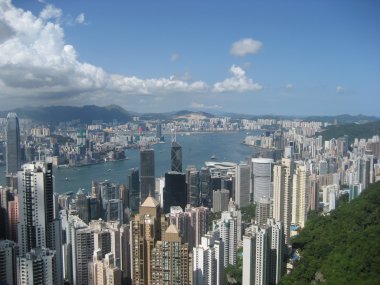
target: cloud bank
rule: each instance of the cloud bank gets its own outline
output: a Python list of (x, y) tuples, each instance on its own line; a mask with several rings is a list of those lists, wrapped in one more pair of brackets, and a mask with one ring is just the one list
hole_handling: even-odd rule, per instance
[[(109, 74), (100, 67), (81, 61), (74, 46), (66, 43), (61, 20), (63, 11), (48, 3), (38, 16), (13, 6), (10, 0), (1, 0), (0, 5), (0, 87), (2, 91), (0, 95), (0, 100), (22, 100), (31, 98), (46, 103), (59, 103), (72, 104), (84, 102), (99, 104), (123, 102), (132, 96), (169, 94), (189, 94), (211, 92), (247, 92), (260, 90), (262, 87), (247, 77), (243, 69), (234, 65), (230, 68), (232, 77), (216, 83), (211, 87), (204, 81), (190, 81), (189, 78), (183, 79), (173, 76), (166, 78), (153, 78), (143, 79), (133, 75)], [(243, 44), (245, 51), (238, 51), (234, 49), (236, 54), (253, 53), (255, 48), (249, 47), (251, 41)], [(85, 23), (85, 16), (82, 12), (75, 19), (75, 23), (80, 24)], [(170, 59), (174, 61), (178, 60), (179, 54), (173, 54)]]

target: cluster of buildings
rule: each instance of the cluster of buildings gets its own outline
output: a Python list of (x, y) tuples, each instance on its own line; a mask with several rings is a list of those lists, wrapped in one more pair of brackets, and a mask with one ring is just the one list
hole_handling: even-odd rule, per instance
[[(90, 194), (80, 189), (75, 193), (54, 194), (54, 173), (53, 163), (49, 161), (28, 161), (22, 165), (19, 122), (15, 113), (7, 116), (6, 135), (6, 159), (7, 185), (0, 188), (0, 284), (134, 284), (138, 285), (149, 284), (225, 284), (225, 268), (242, 261), (242, 279), (244, 285), (261, 284), (277, 284), (283, 275), (292, 270), (291, 237), (304, 227), (310, 210), (327, 214), (335, 208), (340, 196), (346, 193), (353, 200), (373, 182), (380, 180), (380, 142), (379, 135), (367, 140), (357, 139), (350, 145), (347, 136), (323, 142), (322, 137), (306, 136), (302, 128), (320, 127), (320, 124), (290, 124), (288, 130), (277, 132), (273, 151), (259, 151), (246, 161), (240, 163), (212, 161), (205, 163), (205, 167), (198, 169), (194, 166), (182, 167), (182, 147), (173, 139), (171, 146), (171, 167), (164, 177), (155, 177), (155, 152), (147, 145), (140, 149), (140, 167), (126, 170), (127, 185), (119, 185), (109, 181), (93, 181)], [(256, 204), (255, 218), (247, 219), (242, 218), (242, 209)], [(43, 137), (48, 131), (33, 130), (34, 134)], [(86, 145), (85, 137), (81, 132), (77, 140)], [(220, 218), (210, 219), (211, 214), (220, 213)], [(98, 128), (94, 125), (89, 128), (94, 131)]]

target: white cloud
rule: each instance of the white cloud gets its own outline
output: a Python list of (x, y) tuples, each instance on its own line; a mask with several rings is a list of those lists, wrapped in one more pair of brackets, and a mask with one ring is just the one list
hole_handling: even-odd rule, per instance
[(206, 105), (202, 103), (192, 102), (190, 106), (191, 108), (198, 109), (222, 109), (222, 106), (218, 105)]
[(171, 62), (176, 62), (179, 58), (179, 54), (177, 53), (172, 53), (170, 58)]
[(293, 84), (290, 84), (290, 83), (286, 85), (286, 89), (288, 90), (292, 90), (294, 88)]
[(339, 93), (343, 93), (345, 90), (346, 89), (342, 86), (338, 85), (336, 88), (336, 92)]
[(257, 54), (261, 49), (263, 44), (260, 41), (249, 38), (245, 38), (233, 43), (231, 49), (230, 48), (230, 53), (235, 56), (244, 56), (248, 54)]
[(244, 70), (240, 67), (235, 65), (231, 65), (230, 71), (233, 76), (224, 80), (225, 81), (215, 83), (213, 87), (213, 92), (221, 93), (222, 92), (252, 92), (261, 90), (262, 86), (260, 84), (253, 82), (253, 80), (247, 77)]
[[(12, 95), (12, 99), (30, 97), (44, 101), (77, 102), (84, 99), (88, 101), (95, 101), (100, 104), (109, 103), (111, 99), (119, 102), (125, 100), (126, 96), (144, 94), (165, 94), (203, 92), (209, 89), (208, 85), (202, 81), (188, 82), (174, 77), (142, 79), (135, 76), (127, 76), (107, 73), (101, 68), (80, 60), (74, 47), (65, 43), (64, 31), (58, 21), (52, 22), (48, 20), (61, 18), (62, 11), (50, 5), (46, 6), (37, 17), (30, 12), (14, 7), (9, 0), (5, 0), (0, 6), (0, 26), (9, 31), (0, 40), (0, 83), (1, 89), (0, 100), (8, 99)], [(80, 22), (85, 20), (84, 15), (76, 18)]]
[(75, 19), (75, 23), (80, 24), (84, 24), (85, 22), (85, 17), (84, 13), (80, 13)]
[(41, 12), (39, 16), (40, 18), (44, 20), (55, 19), (59, 19), (62, 15), (62, 10), (57, 8), (50, 4), (49, 4), (45, 6), (45, 7)]

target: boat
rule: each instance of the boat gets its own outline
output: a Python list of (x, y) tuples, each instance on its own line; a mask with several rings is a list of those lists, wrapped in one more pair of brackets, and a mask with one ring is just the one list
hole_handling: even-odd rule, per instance
[(214, 160), (216, 159), (216, 156), (214, 155), (213, 154), (210, 158)]
[(65, 179), (67, 182), (69, 180), (67, 176)]

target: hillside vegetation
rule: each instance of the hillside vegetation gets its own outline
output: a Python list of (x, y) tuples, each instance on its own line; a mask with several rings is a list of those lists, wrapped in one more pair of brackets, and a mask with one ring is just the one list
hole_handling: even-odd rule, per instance
[(380, 284), (380, 182), (372, 185), (356, 199), (349, 203), (345, 203), (328, 216), (321, 217), (316, 215), (312, 215), (298, 237), (294, 239), (294, 247), (298, 249), (301, 255), (301, 259), (291, 274), (286, 276), (281, 280), (280, 284), (284, 285), (293, 284), (359, 284), (370, 285)]
[(323, 140), (329, 140), (335, 138), (343, 137), (344, 135), (348, 135), (349, 141), (351, 144), (355, 138), (370, 138), (374, 135), (380, 135), (380, 121), (374, 121), (376, 122), (371, 122), (363, 124), (355, 124), (333, 125), (329, 126), (322, 132), (316, 135), (322, 135)]

